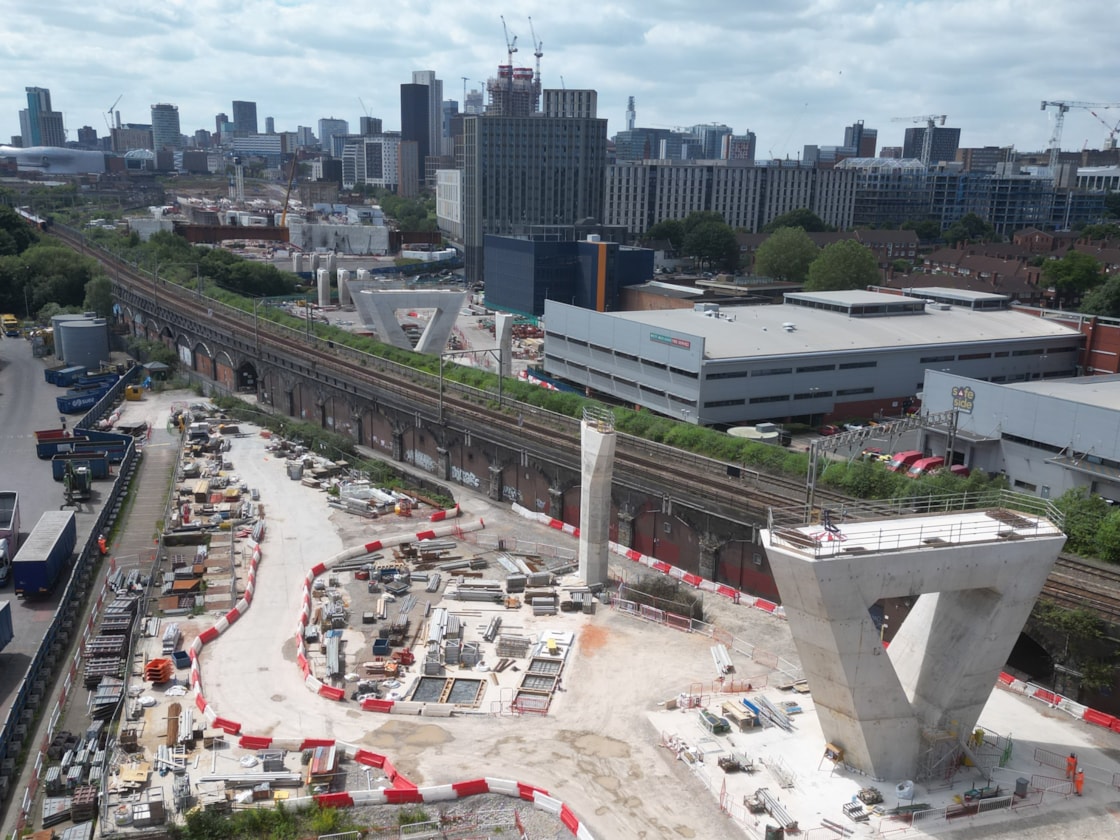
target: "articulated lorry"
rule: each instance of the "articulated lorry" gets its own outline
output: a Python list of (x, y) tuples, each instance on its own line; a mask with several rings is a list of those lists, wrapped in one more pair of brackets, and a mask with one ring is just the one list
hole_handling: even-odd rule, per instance
[(48, 511), (43, 515), (15, 557), (12, 566), (15, 594), (20, 597), (29, 598), (44, 596), (51, 593), (61, 574), (69, 564), (76, 545), (76, 521), (74, 511)]

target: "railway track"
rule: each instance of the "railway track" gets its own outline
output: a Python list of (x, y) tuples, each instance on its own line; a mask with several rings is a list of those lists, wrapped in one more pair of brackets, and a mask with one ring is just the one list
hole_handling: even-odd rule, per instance
[[(430, 420), (458, 425), (466, 422), (501, 431), (577, 471), (579, 467), (580, 420), (509, 399), (491, 409), (495, 394), (409, 367), (319, 339), (309, 341), (307, 333), (265, 320), (257, 321), (250, 313), (208, 298), (206, 325), (221, 332), (223, 339), (264, 360), (310, 378), (345, 387), (355, 394), (389, 393)], [(661, 488), (741, 513), (750, 524), (765, 522), (768, 509), (801, 508), (805, 501), (805, 483), (797, 479), (756, 471), (743, 465), (716, 460), (619, 432), (616, 443), (616, 480), (647, 490)], [(1120, 624), (1120, 573), (1064, 557), (1056, 565), (1042, 593), (1063, 607), (1092, 609), (1109, 620)], [(56, 226), (50, 233), (102, 263), (122, 287), (150, 304), (156, 302), (187, 322), (198, 323), (198, 304), (194, 291), (148, 276), (106, 251), (88, 246), (80, 234)], [(841, 508), (856, 500), (816, 488), (817, 505)], [(260, 336), (253, 343), (243, 336)]]
[(1099, 564), (1087, 562), (1068, 557), (1059, 557), (1042, 591), (1042, 596), (1060, 606), (1072, 609), (1091, 609), (1113, 623), (1120, 624), (1120, 571), (1101, 567)]

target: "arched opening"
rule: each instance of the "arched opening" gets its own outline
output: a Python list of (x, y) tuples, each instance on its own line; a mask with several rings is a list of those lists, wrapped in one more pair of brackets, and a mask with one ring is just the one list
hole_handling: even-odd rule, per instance
[(1020, 634), (1007, 662), (1008, 667), (1034, 681), (1048, 683), (1052, 678), (1054, 671), (1054, 664), (1053, 659), (1043, 646), (1025, 633)]
[(246, 361), (237, 369), (236, 378), (236, 390), (239, 392), (248, 392), (257, 393), (258, 373), (254, 365), (250, 362)]

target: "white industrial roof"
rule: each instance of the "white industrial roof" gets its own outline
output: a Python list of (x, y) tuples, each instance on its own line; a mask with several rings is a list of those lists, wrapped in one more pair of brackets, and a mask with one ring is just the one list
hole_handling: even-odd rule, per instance
[(1059, 399), (1083, 405), (1120, 411), (1120, 375), (1088, 376), (1063, 379), (1037, 380), (1029, 382), (1012, 383), (1001, 386), (1006, 388)]
[[(954, 307), (944, 310), (928, 307), (920, 313), (850, 317), (841, 312), (788, 304), (766, 306), (723, 306), (716, 315), (681, 309), (611, 313), (614, 317), (705, 339), (706, 358), (714, 359), (899, 349), (914, 346), (952, 345), (1052, 337), (1078, 338), (1078, 331), (1058, 323), (1011, 310), (979, 311)], [(898, 303), (899, 296), (865, 292), (846, 292), (843, 299), (859, 303), (888, 299)]]

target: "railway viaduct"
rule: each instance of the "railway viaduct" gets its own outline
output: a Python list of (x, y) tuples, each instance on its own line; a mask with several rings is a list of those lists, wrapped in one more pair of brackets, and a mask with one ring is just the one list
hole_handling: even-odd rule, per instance
[[(181, 365), (223, 393), (251, 392), (272, 412), (327, 428), (398, 463), (405, 463), (443, 483), (468, 487), (578, 525), (580, 504), (578, 423), (521, 403), (495, 406), (493, 393), (472, 402), (461, 397), (466, 388), (389, 362), (374, 361), (308, 333), (287, 330), (178, 286), (136, 273), (129, 264), (112, 264), (119, 322), (133, 335), (160, 342), (175, 351)], [(768, 505), (795, 505), (804, 491), (794, 482), (780, 487), (774, 479), (631, 437), (621, 441), (616, 469), (612, 494), (611, 539), (687, 571), (775, 601), (779, 597), (756, 533), (764, 524)]]

